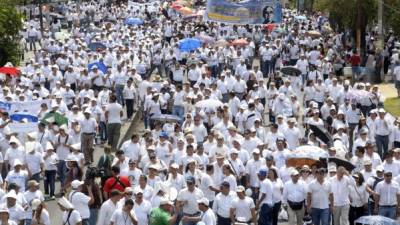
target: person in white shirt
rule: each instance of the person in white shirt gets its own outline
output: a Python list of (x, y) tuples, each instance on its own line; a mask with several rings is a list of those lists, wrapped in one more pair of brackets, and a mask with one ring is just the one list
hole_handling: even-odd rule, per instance
[(376, 185), (374, 198), (375, 204), (375, 213), (379, 213), (379, 215), (387, 217), (396, 220), (396, 210), (398, 210), (400, 197), (400, 189), (399, 185), (396, 181), (392, 180), (392, 172), (385, 171), (384, 176), (384, 180), (380, 182)]
[(272, 224), (273, 222), (273, 216), (272, 218), (273, 210), (273, 186), (272, 182), (268, 179), (267, 178), (268, 170), (267, 168), (263, 166), (263, 167), (259, 169), (257, 173), (259, 182), (260, 183), (259, 190), (260, 196), (259, 194), (259, 199), (256, 200), (256, 208), (261, 210), (259, 215), (258, 224)]
[(135, 197), (133, 210), (135, 213), (136, 217), (138, 221), (138, 225), (147, 225), (149, 224), (149, 220), (150, 214), (152, 207), (151, 208), (151, 203), (143, 198), (143, 190), (139, 188), (136, 188), (134, 191)]
[(134, 102), (136, 95), (136, 88), (133, 84), (133, 79), (131, 78), (128, 79), (127, 84), (124, 88), (123, 91), (123, 96), (125, 101), (126, 107), (127, 118), (129, 119), (132, 117), (134, 110)]
[(120, 191), (116, 190), (112, 190), (109, 196), (109, 199), (103, 203), (98, 214), (99, 216), (97, 220), (97, 224), (95, 225), (109, 225), (110, 223), (111, 217), (117, 208), (117, 203), (121, 198), (122, 195), (121, 195)]
[(216, 213), (217, 217), (217, 224), (220, 225), (230, 225), (231, 223), (230, 210), (232, 206), (232, 202), (236, 196), (235, 192), (230, 191), (230, 185), (228, 182), (224, 181), (221, 185), (221, 192), (217, 194), (213, 204), (213, 211)]
[(291, 173), (291, 180), (284, 184), (283, 195), (282, 199), (285, 206), (287, 208), (289, 224), (293, 224), (302, 225), (305, 211), (305, 200), (307, 196), (307, 187), (305, 183), (301, 180), (299, 180), (300, 176), (299, 172), (295, 168)]
[(36, 147), (37, 147), (35, 142), (25, 142), (27, 153), (25, 157), (26, 167), (27, 168), (30, 179), (35, 179), (38, 183), (40, 179), (40, 175), (43, 174), (44, 170), (44, 162), (43, 157), (41, 153), (36, 151)]
[(375, 139), (377, 150), (379, 154), (381, 157), (388, 151), (389, 143), (389, 137), (391, 130), (390, 124), (386, 117), (386, 111), (382, 108), (378, 109), (379, 116), (375, 121), (376, 130), (375, 131)]
[(93, 198), (92, 188), (88, 186), (87, 191), (88, 189), (89, 196), (85, 195), (82, 191), (82, 187), (85, 183), (83, 181), (75, 180), (71, 182), (72, 191), (70, 193), (68, 197), (69, 201), (73, 204), (75, 208), (80, 214), (82, 219), (82, 223), (83, 225), (87, 225), (89, 222), (90, 213), (89, 206), (90, 205), (94, 202), (94, 196)]
[(216, 225), (217, 223), (216, 217), (214, 211), (210, 208), (210, 204), (208, 199), (207, 198), (203, 198), (199, 200), (197, 200), (197, 201), (200, 212), (201, 210), (201, 215), (197, 217), (191, 217), (185, 216), (182, 218), (184, 222), (188, 221), (197, 222), (203, 222), (204, 224), (205, 225)]
[(80, 121), (81, 131), (81, 149), (84, 155), (85, 159), (85, 164), (87, 165), (93, 162), (93, 155), (94, 147), (93, 145), (95, 136), (97, 132), (98, 128), (97, 122), (96, 122), (95, 118), (91, 117), (92, 112), (88, 107), (84, 112), (84, 119)]
[(353, 178), (348, 175), (349, 174), (344, 167), (341, 166), (337, 168), (337, 172), (336, 176), (335, 176), (330, 179), (331, 186), (331, 190), (334, 199), (333, 210), (334, 225), (348, 225), (349, 223), (348, 217), (350, 205), (350, 201), (349, 197), (350, 193), (350, 186), (355, 186), (355, 182)]
[(313, 224), (318, 225), (329, 225), (330, 210), (333, 206), (333, 196), (331, 192), (331, 189), (329, 181), (325, 179), (326, 170), (323, 168), (316, 170), (316, 178), (308, 185), (307, 194), (307, 210), (311, 215)]
[[(177, 198), (177, 204), (182, 207), (183, 215), (190, 216), (198, 216), (199, 214), (198, 206), (197, 201), (198, 200), (204, 197), (204, 195), (202, 191), (196, 187), (195, 186), (195, 178), (191, 176), (190, 176), (186, 178), (186, 182), (187, 188), (185, 188), (179, 191)], [(194, 223), (188, 222), (183, 222), (183, 225), (189, 224), (193, 224)]]
[(63, 224), (76, 225), (83, 225), (81, 216), (80, 215), (79, 211), (78, 211), (74, 209), (74, 205), (66, 198), (65, 197), (61, 197), (58, 201), (58, 205), (63, 213), (62, 220)]
[(111, 95), (113, 96), (110, 96), (110, 102), (106, 107), (105, 118), (106, 116), (107, 126), (108, 143), (111, 147), (114, 152), (116, 150), (120, 135), (121, 125), (121, 119), (123, 115), (122, 106), (118, 103), (116, 102), (117, 98), (115, 95)]
[(22, 169), (23, 164), (21, 162), (19, 159), (15, 159), (17, 160), (14, 160), (13, 170), (10, 171), (7, 175), (5, 179), (4, 185), (4, 189), (6, 190), (9, 184), (13, 183), (17, 184), (20, 188), (20, 191), (23, 192), (25, 191), (25, 185), (28, 178), (28, 173), (27, 171)]
[(126, 199), (124, 203), (124, 205), (122, 209), (116, 209), (112, 215), (110, 221), (110, 225), (138, 225), (138, 221), (135, 214), (133, 210), (134, 202), (132, 199)]
[(355, 225), (354, 221), (358, 219), (360, 217), (365, 215), (365, 210), (367, 207), (369, 195), (369, 191), (366, 183), (362, 174), (358, 172), (352, 174), (352, 176), (357, 184), (354, 186), (350, 186), (350, 197), (351, 199), (349, 215), (349, 221), (350, 225)]
[(244, 186), (238, 186), (236, 190), (237, 196), (232, 202), (232, 206), (230, 210), (230, 216), (232, 223), (233, 224), (243, 222), (250, 224), (252, 221), (254, 225), (255, 224), (257, 223), (257, 218), (256, 214), (255, 205), (253, 199), (247, 196), (246, 195)]

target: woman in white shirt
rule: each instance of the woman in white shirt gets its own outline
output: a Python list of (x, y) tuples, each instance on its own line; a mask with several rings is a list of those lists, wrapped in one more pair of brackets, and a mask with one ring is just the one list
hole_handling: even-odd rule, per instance
[(223, 179), (224, 182), (228, 182), (230, 185), (230, 191), (236, 192), (237, 184), (236, 177), (235, 177), (233, 169), (232, 169), (230, 164), (225, 164), (222, 170), (224, 178)]
[(273, 186), (273, 191), (272, 196), (273, 194), (273, 200), (272, 219), (272, 225), (277, 225), (278, 223), (278, 218), (279, 212), (281, 208), (281, 203), (283, 188), (283, 184), (282, 180), (278, 177), (278, 172), (276, 168), (274, 167), (272, 167), (269, 169), (268, 178), (271, 182)]
[(44, 202), (38, 199), (34, 199), (31, 203), (32, 209), (32, 225), (51, 225), (49, 213), (45, 207)]
[(349, 217), (349, 221), (350, 225), (355, 225), (354, 221), (360, 217), (365, 215), (366, 209), (367, 205), (368, 207), (368, 202), (369, 194), (367, 190), (368, 188), (364, 179), (363, 175), (361, 173), (357, 172), (358, 173), (353, 174), (353, 178), (354, 178), (356, 182), (356, 186), (350, 186), (350, 196), (349, 196), (351, 201), (350, 206)]
[(312, 101), (313, 100), (315, 96), (314, 96), (316, 91), (314, 85), (314, 81), (312, 80), (308, 80), (304, 89), (303, 105), (306, 106), (308, 106), (310, 101)]

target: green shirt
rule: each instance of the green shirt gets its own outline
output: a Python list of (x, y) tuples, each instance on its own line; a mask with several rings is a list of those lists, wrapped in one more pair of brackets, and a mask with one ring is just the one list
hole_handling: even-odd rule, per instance
[(150, 214), (150, 218), (149, 225), (169, 225), (169, 221), (171, 217), (169, 213), (160, 208), (156, 208), (152, 210)]

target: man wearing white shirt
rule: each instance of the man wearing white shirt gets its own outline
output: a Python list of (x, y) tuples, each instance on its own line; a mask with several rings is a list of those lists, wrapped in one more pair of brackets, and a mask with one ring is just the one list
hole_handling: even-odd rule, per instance
[(378, 152), (379, 153), (381, 157), (388, 151), (389, 143), (389, 138), (390, 132), (391, 130), (389, 121), (385, 118), (386, 112), (382, 107), (378, 111), (379, 116), (375, 121), (376, 128), (375, 135), (375, 139)]
[(108, 143), (112, 148), (114, 152), (116, 150), (120, 135), (121, 123), (121, 119), (123, 115), (122, 106), (118, 103), (116, 102), (117, 98), (115, 95), (111, 95), (113, 96), (110, 96), (110, 102), (106, 107), (105, 118), (106, 116), (107, 126)]
[(200, 212), (201, 210), (201, 215), (197, 217), (187, 217), (187, 216), (183, 218), (183, 222), (184, 221), (203, 222), (206, 225), (217, 225), (217, 222), (216, 217), (214, 212), (210, 207), (209, 201), (207, 198), (203, 198), (199, 200), (197, 200), (197, 201)]
[(331, 192), (330, 182), (325, 179), (326, 170), (322, 168), (317, 170), (316, 174), (316, 178), (308, 185), (307, 194), (307, 211), (311, 214), (313, 225), (329, 225), (330, 209), (333, 205), (333, 196)]
[(243, 222), (250, 224), (252, 221), (254, 225), (255, 224), (257, 223), (257, 218), (256, 214), (255, 205), (253, 199), (247, 196), (246, 195), (244, 186), (238, 186), (236, 190), (237, 196), (232, 202), (232, 206), (230, 210), (230, 216), (232, 224)]
[(259, 192), (260, 193), (259, 197), (256, 202), (256, 208), (260, 209), (258, 224), (268, 225), (272, 225), (273, 221), (272, 215), (273, 205), (273, 185), (269, 179), (267, 179), (267, 175), (268, 171), (266, 167), (262, 167), (264, 168), (259, 169), (257, 173), (260, 185)]
[(143, 198), (143, 190), (139, 188), (135, 189), (137, 190), (134, 190), (135, 197), (133, 211), (134, 211), (138, 221), (138, 225), (148, 225), (149, 223), (150, 214), (152, 207), (151, 208), (151, 203)]
[[(199, 212), (197, 200), (199, 200), (204, 197), (204, 195), (202, 191), (196, 187), (195, 186), (195, 178), (191, 176), (186, 178), (186, 180), (187, 188), (185, 188), (179, 191), (177, 198), (177, 204), (181, 206), (182, 207), (183, 215), (191, 217), (200, 215), (199, 214)], [(194, 225), (194, 223), (189, 221), (183, 221), (183, 225)]]
[(111, 217), (110, 224), (111, 225), (138, 225), (138, 222), (135, 214), (132, 210), (134, 205), (134, 201), (131, 199), (127, 199), (126, 201), (125, 199), (124, 205), (122, 209), (116, 209), (112, 215)]
[(97, 225), (109, 225), (110, 223), (111, 217), (117, 208), (117, 203), (120, 199), (121, 197), (121, 193), (117, 190), (113, 190), (110, 194), (109, 199), (103, 203), (98, 214), (99, 216), (97, 220)]
[(379, 212), (379, 215), (390, 218), (396, 221), (396, 212), (399, 206), (398, 204), (400, 200), (400, 188), (398, 183), (392, 180), (392, 173), (385, 171), (384, 176), (384, 180), (380, 182), (376, 185), (375, 192), (375, 198), (374, 196), (375, 204), (375, 213)]
[(85, 157), (86, 164), (93, 162), (93, 154), (94, 146), (93, 148), (94, 138), (95, 137), (97, 130), (97, 123), (95, 119), (91, 117), (92, 112), (88, 107), (84, 112), (84, 119), (80, 121), (81, 131), (81, 149)]
[(74, 206), (76, 210), (80, 213), (82, 220), (82, 225), (89, 225), (89, 220), (90, 214), (89, 205), (91, 205), (94, 201), (93, 193), (92, 192), (92, 188), (88, 186), (87, 191), (88, 189), (89, 195), (89, 196), (85, 195), (82, 191), (82, 185), (84, 185), (84, 181), (75, 180), (71, 182), (71, 184), (72, 190), (69, 195), (68, 199)]
[(223, 181), (221, 185), (221, 193), (217, 194), (213, 204), (213, 211), (216, 213), (217, 217), (217, 224), (220, 225), (231, 225), (230, 209), (232, 206), (232, 202), (236, 196), (236, 194), (235, 193), (230, 191), (230, 185), (227, 181)]
[(299, 180), (300, 175), (298, 171), (294, 169), (291, 173), (291, 180), (284, 184), (283, 193), (283, 203), (286, 204), (287, 208), (289, 224), (294, 225), (294, 224), (301, 225), (303, 224), (303, 219), (305, 211), (305, 200), (307, 196), (307, 188), (305, 183), (301, 180)]
[(348, 225), (349, 223), (348, 217), (349, 213), (350, 205), (350, 201), (349, 197), (350, 191), (350, 185), (356, 186), (355, 182), (353, 178), (348, 176), (348, 172), (342, 166), (338, 167), (336, 176), (335, 176), (330, 179), (331, 187), (331, 191), (333, 195), (334, 202), (333, 207), (333, 211), (334, 225)]
[(139, 141), (139, 135), (137, 134), (133, 134), (131, 137), (131, 139), (124, 142), (120, 148), (129, 159), (136, 161), (140, 161), (142, 148)]

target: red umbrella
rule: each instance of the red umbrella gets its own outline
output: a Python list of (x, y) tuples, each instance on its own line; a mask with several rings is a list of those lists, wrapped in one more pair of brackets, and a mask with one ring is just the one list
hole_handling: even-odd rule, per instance
[(275, 29), (276, 25), (277, 24), (266, 24), (264, 27), (268, 29), (269, 33), (270, 33)]
[(231, 44), (231, 45), (238, 46), (244, 46), (249, 44), (247, 40), (245, 39), (236, 39), (238, 40), (234, 40)]
[(19, 69), (18, 69), (14, 67), (0, 67), (0, 73), (7, 74), (14, 76), (19, 75), (20, 73)]

